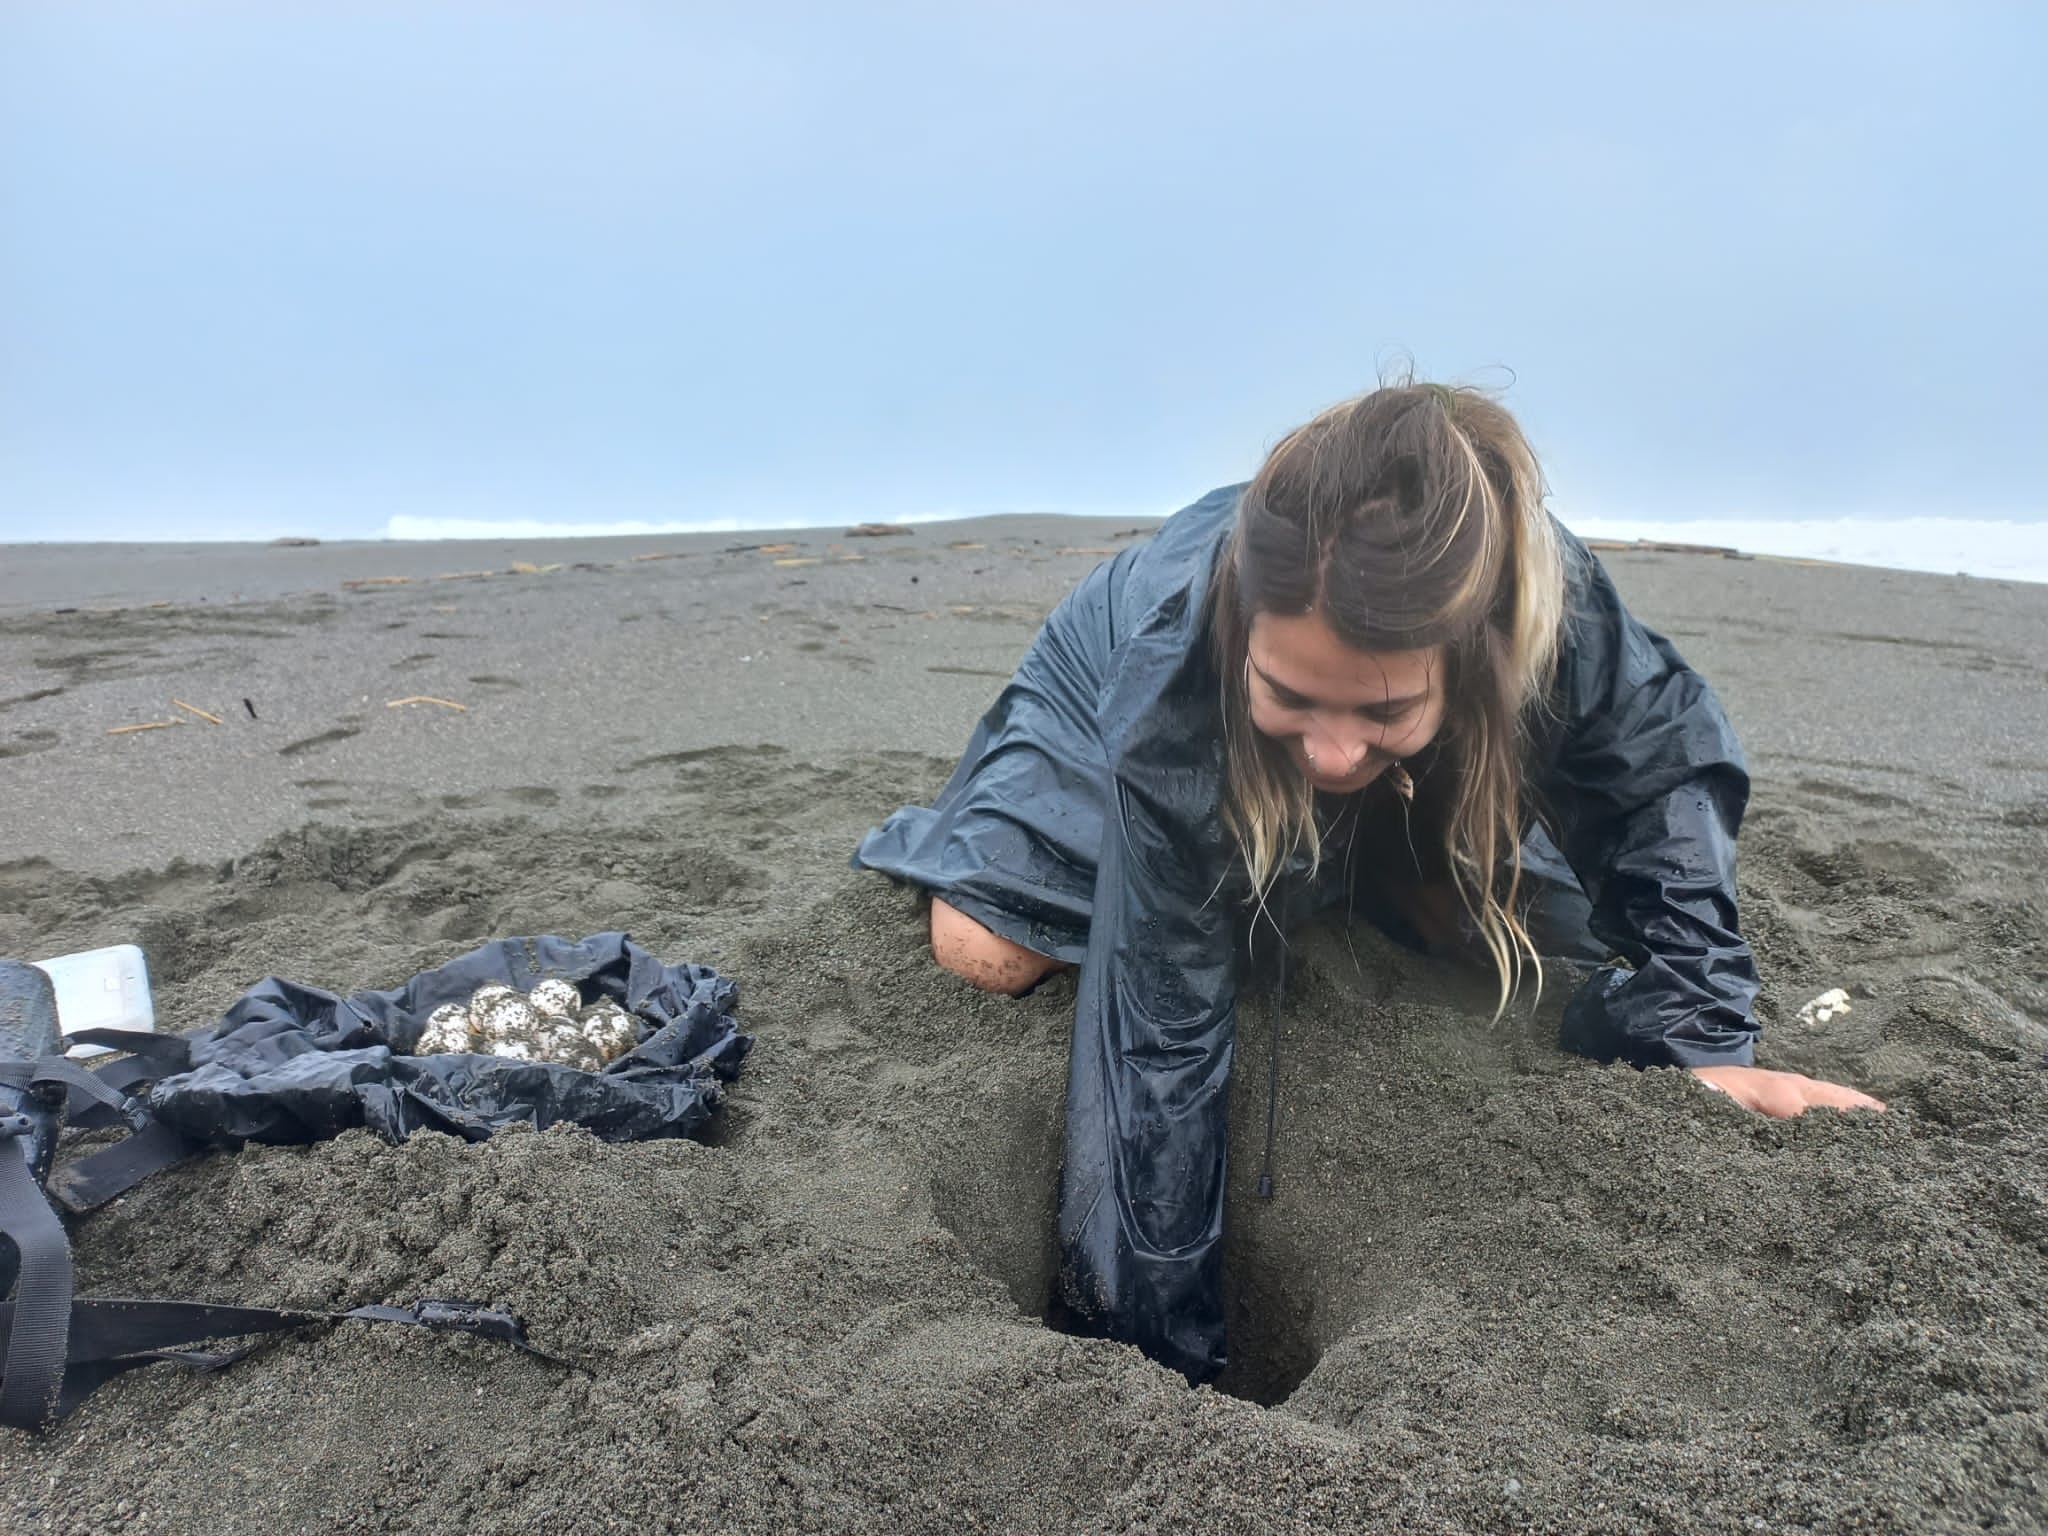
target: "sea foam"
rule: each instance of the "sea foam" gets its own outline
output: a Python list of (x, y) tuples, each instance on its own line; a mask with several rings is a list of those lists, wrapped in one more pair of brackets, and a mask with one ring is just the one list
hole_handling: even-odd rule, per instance
[(1839, 519), (1823, 520), (1710, 519), (1663, 522), (1617, 518), (1565, 519), (1581, 538), (1662, 541), (1734, 548), (1751, 554), (1838, 562), (1906, 570), (2048, 583), (2048, 522), (1922, 517), (1879, 520)]

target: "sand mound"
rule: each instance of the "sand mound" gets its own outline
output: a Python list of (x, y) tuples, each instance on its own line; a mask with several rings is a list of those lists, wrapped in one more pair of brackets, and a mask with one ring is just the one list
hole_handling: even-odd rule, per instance
[[(711, 752), (673, 764), (672, 815), (657, 822), (477, 814), (389, 825), (301, 828), (220, 869), (185, 866), (100, 880), (29, 862), (0, 869), (21, 949), (42, 952), (140, 936), (167, 1021), (208, 1019), (264, 971), (335, 987), (390, 984), (498, 933), (625, 927), (665, 958), (710, 962), (741, 980), (741, 1021), (759, 1042), (711, 1142), (608, 1147), (576, 1131), (384, 1145), (359, 1132), (313, 1148), (253, 1148), (174, 1169), (76, 1226), (82, 1289), (322, 1306), (456, 1294), (511, 1307), (572, 1372), (480, 1342), (361, 1327), (280, 1341), (216, 1378), (158, 1366), (110, 1386), (48, 1439), (0, 1438), (0, 1516), (13, 1531), (1100, 1530), (2037, 1530), (2048, 1495), (2048, 1143), (2039, 906), (1975, 894), (1949, 859), (1893, 840), (1822, 842), (1814, 814), (1766, 816), (1746, 844), (1746, 905), (1771, 975), (1772, 1064), (1824, 1067), (1891, 1098), (1894, 1114), (1765, 1122), (1673, 1073), (1594, 1067), (1554, 1051), (1555, 1003), (1488, 1028), (1475, 986), (1361, 934), (1307, 934), (1281, 1031), (1277, 1199), (1255, 1201), (1271, 1009), (1248, 1005), (1240, 1035), (1228, 1259), (1234, 1362), (1223, 1392), (1195, 1391), (1130, 1351), (1044, 1326), (1071, 985), (1058, 980), (1023, 1001), (983, 997), (929, 965), (914, 900), (843, 862), (874, 813), (929, 788), (948, 765), (897, 756), (810, 766)], [(1851, 1015), (1795, 1036), (1797, 1004), (1834, 983), (1862, 989)]]

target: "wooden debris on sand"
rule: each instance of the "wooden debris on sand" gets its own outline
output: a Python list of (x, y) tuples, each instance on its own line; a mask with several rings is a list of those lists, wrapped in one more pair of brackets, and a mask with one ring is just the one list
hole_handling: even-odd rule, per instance
[(457, 702), (431, 696), (417, 695), (386, 701), (386, 707), (398, 707), (416, 704), (427, 704), (440, 706), (460, 712), (466, 712), (466, 706)]
[(401, 575), (371, 577), (344, 579), (339, 583), (343, 588), (354, 590), (374, 587), (410, 584), (413, 578)]
[(847, 537), (882, 537), (911, 535), (914, 531), (912, 527), (900, 524), (882, 523), (862, 523), (846, 529)]
[(109, 728), (105, 734), (120, 735), (181, 726), (183, 721), (174, 719), (170, 720), (155, 721)]
[(221, 717), (192, 705), (174, 697), (170, 702), (177, 708), (207, 721), (217, 726), (225, 723)]

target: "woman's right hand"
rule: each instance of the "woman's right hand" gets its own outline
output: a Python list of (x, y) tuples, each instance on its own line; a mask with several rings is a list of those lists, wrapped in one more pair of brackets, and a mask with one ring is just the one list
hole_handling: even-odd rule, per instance
[(1793, 1118), (1816, 1106), (1845, 1110), (1862, 1109), (1886, 1110), (1884, 1102), (1848, 1086), (1793, 1073), (1740, 1065), (1694, 1067), (1689, 1070), (1709, 1087), (1727, 1094), (1751, 1109), (1776, 1118)]

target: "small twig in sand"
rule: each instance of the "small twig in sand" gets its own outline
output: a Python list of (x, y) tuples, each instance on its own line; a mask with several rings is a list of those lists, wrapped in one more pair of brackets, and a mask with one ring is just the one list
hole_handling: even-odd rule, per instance
[(515, 561), (510, 568), (511, 573), (521, 575), (543, 574), (557, 571), (562, 568), (560, 563), (539, 564), (523, 561)]
[(412, 577), (398, 575), (348, 579), (341, 581), (340, 585), (346, 589), (357, 589), (369, 587), (405, 584), (410, 584)]
[(480, 579), (487, 578), (505, 573), (492, 570), (474, 570), (439, 574), (435, 579), (439, 581), (450, 581)]
[(180, 726), (184, 722), (177, 720), (166, 720), (127, 725), (108, 729), (106, 733), (111, 735), (126, 734)]
[(415, 704), (432, 704), (452, 709), (461, 712), (466, 712), (466, 706), (456, 702), (432, 696), (408, 696), (408, 697), (387, 701), (386, 707), (397, 707)]
[(174, 697), (170, 700), (174, 706), (191, 714), (208, 721), (216, 726), (224, 724), (222, 718), (205, 710), (200, 709)]

